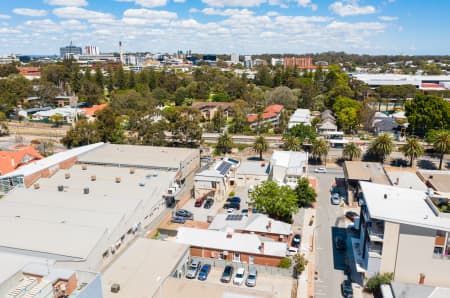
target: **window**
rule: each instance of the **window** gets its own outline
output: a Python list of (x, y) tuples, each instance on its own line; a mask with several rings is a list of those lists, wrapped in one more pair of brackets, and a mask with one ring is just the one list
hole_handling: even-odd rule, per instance
[(234, 252), (233, 255), (233, 262), (240, 262), (240, 253), (238, 252)]
[(249, 264), (254, 264), (254, 256), (249, 256)]
[(443, 248), (441, 247), (434, 247), (434, 252), (432, 252), (436, 255), (442, 255), (443, 253)]

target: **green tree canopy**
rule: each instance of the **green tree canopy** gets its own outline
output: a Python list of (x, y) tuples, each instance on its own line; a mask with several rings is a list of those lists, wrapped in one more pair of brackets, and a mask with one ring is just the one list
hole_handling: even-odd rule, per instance
[(424, 148), (420, 142), (418, 138), (410, 138), (406, 140), (406, 144), (400, 148), (400, 151), (406, 156), (404, 157), (410, 158), (410, 166), (413, 167), (413, 163), (415, 159), (416, 159), (424, 154)]
[(292, 215), (298, 211), (298, 205), (296, 193), (288, 186), (279, 186), (275, 181), (263, 181), (260, 185), (256, 186), (254, 190), (251, 194), (251, 205), (257, 209), (267, 213), (270, 217), (287, 222), (291, 222), (292, 218)]
[(302, 178), (297, 181), (297, 184), (295, 190), (299, 207), (304, 207), (308, 206), (312, 203), (316, 202), (317, 194), (313, 187), (311, 187), (311, 186), (308, 179), (306, 178)]
[(433, 144), (434, 151), (438, 153), (440, 155), (440, 159), (439, 168), (441, 171), (442, 167), (443, 159), (445, 154), (449, 154), (450, 152), (450, 131), (448, 130), (438, 130), (440, 131), (435, 131), (430, 137), (429, 135), (429, 139)]
[(303, 123), (296, 125), (289, 129), (287, 131), (285, 135), (289, 136), (293, 136), (299, 139), (301, 144), (302, 143), (306, 142), (310, 143), (314, 141), (317, 137), (318, 136), (316, 132), (314, 127), (306, 125), (305, 126)]
[(329, 147), (327, 141), (322, 139), (317, 140), (313, 141), (311, 153), (312, 153), (313, 157), (321, 161), (322, 161), (322, 158), (324, 158), (326, 162), (326, 156), (327, 156), (329, 151)]
[(369, 148), (369, 151), (377, 157), (378, 157), (381, 163), (384, 163), (386, 157), (390, 155), (394, 149), (394, 145), (393, 140), (391, 136), (387, 134), (382, 134), (372, 141)]
[(343, 157), (351, 161), (355, 158), (359, 158), (361, 155), (361, 149), (356, 143), (352, 142), (345, 144), (343, 151)]
[(255, 151), (259, 153), (259, 159), (262, 160), (262, 154), (268, 150), (268, 144), (264, 136), (257, 136), (253, 145), (254, 152)]
[(231, 136), (226, 132), (225, 133), (219, 136), (218, 141), (216, 145), (216, 149), (217, 153), (222, 154), (231, 153), (231, 150), (233, 146), (233, 141)]

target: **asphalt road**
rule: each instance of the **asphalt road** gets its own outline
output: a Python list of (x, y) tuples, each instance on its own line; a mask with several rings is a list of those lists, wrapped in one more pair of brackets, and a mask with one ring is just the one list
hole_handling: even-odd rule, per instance
[[(315, 269), (318, 273), (318, 278), (315, 284), (315, 297), (320, 297), (335, 298), (342, 297), (340, 289), (340, 284), (346, 278), (344, 271), (346, 267), (345, 252), (335, 250), (334, 240), (337, 235), (341, 235), (345, 237), (345, 222), (343, 217), (344, 213), (343, 208), (330, 203), (330, 189), (335, 177), (343, 177), (343, 172), (341, 168), (332, 168), (325, 174), (315, 174), (318, 179), (318, 196), (316, 222), (315, 237), (316, 252)], [(311, 168), (311, 173), (315, 169)]]

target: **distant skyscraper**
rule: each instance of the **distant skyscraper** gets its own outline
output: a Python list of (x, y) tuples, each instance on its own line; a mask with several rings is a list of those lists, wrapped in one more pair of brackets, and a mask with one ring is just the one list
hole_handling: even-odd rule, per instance
[(122, 42), (120, 40), (119, 42), (119, 47), (120, 57), (120, 61), (123, 65), (124, 63), (123, 50), (122, 46)]
[(100, 54), (99, 48), (96, 46), (89, 45), (85, 47), (85, 55), (92, 56), (96, 56)]
[(239, 54), (235, 53), (232, 53), (231, 56), (231, 61), (234, 65), (235, 64), (239, 63)]
[(247, 68), (251, 68), (253, 67), (253, 63), (252, 58), (251, 56), (244, 56), (244, 66)]
[(74, 46), (71, 41), (70, 46), (62, 47), (60, 49), (60, 57), (63, 58), (70, 58), (76, 55), (81, 55), (82, 53), (82, 48), (80, 47)]

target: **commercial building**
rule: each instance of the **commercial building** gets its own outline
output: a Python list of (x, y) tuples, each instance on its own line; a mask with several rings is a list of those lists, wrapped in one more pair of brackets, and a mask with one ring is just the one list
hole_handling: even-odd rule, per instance
[(415, 75), (393, 74), (376, 74), (358, 73), (354, 73), (349, 75), (350, 76), (362, 81), (369, 85), (371, 88), (375, 88), (379, 86), (392, 85), (398, 86), (405, 85), (412, 85), (419, 89), (426, 91), (427, 90), (448, 90), (450, 87), (450, 75)]
[[(162, 285), (167, 278), (179, 278), (185, 274), (189, 260), (189, 246), (171, 241), (164, 241), (139, 238), (116, 260), (106, 269), (102, 276), (103, 298), (127, 298), (131, 297), (148, 298), (157, 297), (160, 293)], [(164, 293), (164, 297), (175, 297), (173, 296), (168, 296)], [(117, 292), (114, 291), (118, 288)]]
[(40, 79), (41, 76), (40, 67), (17, 67), (18, 71), (19, 69), (19, 74), (30, 80), (36, 79)]
[(259, 126), (267, 125), (268, 124), (272, 126), (278, 126), (282, 110), (284, 109), (284, 105), (273, 104), (275, 105), (270, 105), (265, 108), (260, 117), (256, 114), (249, 114), (247, 117), (247, 121), (251, 128), (255, 128)]
[(60, 57), (63, 58), (73, 58), (73, 57), (78, 55), (82, 55), (82, 48), (80, 47), (74, 46), (71, 41), (70, 45), (63, 47), (60, 48)]
[(100, 51), (98, 47), (96, 46), (89, 45), (85, 47), (85, 55), (90, 56), (95, 56), (100, 54)]
[(280, 221), (274, 220), (263, 214), (249, 214), (248, 216), (231, 214), (219, 214), (216, 215), (208, 228), (209, 230), (226, 231), (233, 230), (234, 232), (246, 234), (255, 234), (264, 237), (273, 239), (274, 241), (287, 242), (292, 232), (291, 229), (291, 225)]
[(212, 169), (207, 169), (200, 172), (195, 175), (194, 180), (195, 198), (198, 198), (210, 195), (216, 199), (220, 200), (224, 199), (227, 195), (230, 187), (230, 183), (234, 177), (234, 168), (236, 167), (234, 163), (226, 160), (222, 160), (213, 165)]
[(268, 179), (270, 171), (270, 164), (263, 161), (243, 161), (239, 167), (236, 171), (235, 181), (237, 186), (255, 186)]
[(450, 171), (427, 170), (419, 170), (418, 173), (419, 178), (430, 188), (438, 195), (450, 198)]
[(235, 53), (232, 53), (231, 55), (231, 59), (230, 59), (233, 64), (238, 64), (239, 62), (239, 54)]
[(13, 150), (9, 151), (0, 151), (0, 175), (4, 175), (13, 171), (20, 167), (41, 159), (45, 158), (31, 146), (27, 146), (23, 147), (19, 147)]
[(306, 70), (311, 70), (316, 69), (316, 67), (313, 63), (313, 61), (312, 57), (284, 57), (284, 67), (289, 67), (301, 69)]
[(41, 257), (54, 261), (57, 268), (61, 267), (78, 270), (97, 271), (104, 267), (112, 260), (112, 256), (125, 247), (128, 242), (135, 238), (138, 231), (153, 222), (164, 209), (175, 200), (178, 193), (185, 185), (186, 177), (196, 171), (199, 166), (199, 151), (194, 149), (117, 145), (99, 143), (70, 150), (32, 163), (1, 177), (3, 191), (10, 191), (0, 202), (0, 232), (2, 236), (0, 240), (0, 252), (7, 252), (25, 256)]
[(291, 116), (288, 124), (288, 128), (292, 128), (293, 126), (301, 124), (309, 126), (311, 125), (311, 113), (309, 109), (297, 109)]
[(287, 249), (287, 244), (284, 242), (274, 241), (271, 239), (262, 239), (254, 234), (250, 234), (236, 233), (231, 230), (227, 231), (220, 231), (180, 227), (176, 237), (176, 242), (190, 245), (190, 255), (194, 257), (212, 258), (217, 259), (240, 263), (254, 264), (270, 266), (278, 266), (281, 260), (286, 257)]
[(282, 185), (287, 185), (293, 188), (296, 186), (298, 179), (302, 178), (307, 176), (308, 172), (308, 152), (282, 151), (274, 151), (271, 157), (270, 162), (270, 170), (269, 179), (273, 180)]
[(450, 286), (449, 275), (450, 277), (450, 218), (439, 212), (431, 200), (431, 193), (419, 190), (409, 189), (392, 186), (360, 181), (360, 186), (362, 193), (361, 216), (359, 227), (359, 238), (352, 238), (352, 247), (356, 263), (356, 269), (369, 278), (377, 273), (393, 272), (395, 281), (399, 282), (446, 287)]

